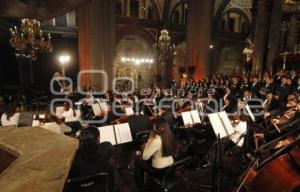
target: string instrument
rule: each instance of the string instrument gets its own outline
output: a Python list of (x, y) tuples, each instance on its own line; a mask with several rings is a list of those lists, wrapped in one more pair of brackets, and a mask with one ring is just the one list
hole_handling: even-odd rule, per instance
[(292, 192), (296, 192), (300, 191), (300, 146), (299, 148), (300, 141), (300, 137), (292, 143), (284, 147), (273, 154), (259, 163), (258, 164), (258, 160), (254, 160), (250, 168), (246, 172), (241, 183), (237, 189), (235, 190), (236, 192), (243, 191), (249, 192), (264, 191), (280, 192), (285, 191)]
[(276, 118), (271, 120), (271, 121), (274, 126), (278, 131), (279, 132), (280, 132), (284, 129), (282, 129), (277, 126), (283, 125), (283, 124), (288, 122), (288, 120), (292, 119), (294, 116), (296, 112), (297, 108), (296, 106), (294, 107), (292, 107), (288, 110), (284, 112)]

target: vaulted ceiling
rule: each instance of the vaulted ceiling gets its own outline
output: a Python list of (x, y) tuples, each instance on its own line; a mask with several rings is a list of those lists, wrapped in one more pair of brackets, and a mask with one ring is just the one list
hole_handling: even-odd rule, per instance
[(91, 0), (1, 0), (0, 3), (0, 17), (13, 18), (35, 18), (40, 20), (49, 19), (63, 14), (76, 8), (82, 4)]
[[(85, 3), (89, 1), (96, 1), (94, 0), (0, 0), (0, 17), (13, 18), (35, 18), (41, 20), (46, 20), (63, 14), (74, 9)], [(154, 4), (155, 4), (158, 10), (160, 18), (169, 18), (168, 16), (172, 11), (177, 4), (189, 0), (149, 0)], [(222, 12), (229, 5), (231, 1), (236, 1), (234, 0), (215, 0), (215, 15), (220, 11)], [(250, 0), (238, 0), (245, 2)], [(140, 1), (146, 1), (142, 0)]]

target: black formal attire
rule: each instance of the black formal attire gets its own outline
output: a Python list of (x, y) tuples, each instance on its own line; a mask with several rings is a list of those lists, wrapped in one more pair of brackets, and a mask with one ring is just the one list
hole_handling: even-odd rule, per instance
[[(93, 175), (94, 174), (102, 172), (107, 172), (108, 174), (108, 183), (109, 187), (112, 191), (114, 183), (114, 172), (112, 167), (109, 162), (110, 158), (112, 157), (113, 151), (113, 147), (110, 142), (105, 142), (97, 145), (97, 150), (95, 151), (96, 155), (96, 158), (92, 161), (90, 161), (86, 160), (85, 154), (79, 149), (77, 151), (70, 171), (69, 176), (70, 179), (75, 178)], [(83, 192), (88, 192), (103, 191), (103, 185), (96, 185), (85, 191)]]

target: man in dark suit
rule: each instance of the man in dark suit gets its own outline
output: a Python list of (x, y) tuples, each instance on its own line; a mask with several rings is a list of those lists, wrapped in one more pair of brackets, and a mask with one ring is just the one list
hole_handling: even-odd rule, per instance
[(276, 87), (274, 82), (273, 81), (273, 77), (269, 76), (270, 77), (266, 77), (266, 83), (265, 88), (272, 92), (273, 94), (274, 92)]
[(252, 82), (250, 90), (251, 90), (254, 97), (259, 98), (260, 96), (259, 90), (260, 90), (262, 86), (261, 85), (258, 81), (258, 77), (257, 76), (253, 76)]
[(286, 99), (289, 93), (291, 86), (287, 84), (287, 78), (286, 76), (282, 76), (281, 79), (281, 84), (276, 87), (276, 93), (279, 97), (279, 101), (282, 109), (286, 104)]

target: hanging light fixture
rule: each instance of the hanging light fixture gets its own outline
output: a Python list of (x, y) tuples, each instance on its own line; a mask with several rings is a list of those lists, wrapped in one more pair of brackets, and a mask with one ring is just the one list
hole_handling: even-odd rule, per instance
[(16, 50), (16, 55), (22, 56), (32, 60), (34, 61), (37, 60), (38, 56), (39, 53), (48, 52), (52, 52), (53, 48), (51, 41), (51, 36), (49, 32), (47, 38), (44, 37), (44, 33), (41, 28), (40, 26), (40, 22), (34, 19), (23, 19), (20, 21), (22, 21), (21, 25), (19, 29), (18, 30), (16, 26), (13, 26), (15, 27), (10, 29), (11, 36), (10, 41), (11, 46), (15, 48)]

